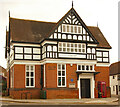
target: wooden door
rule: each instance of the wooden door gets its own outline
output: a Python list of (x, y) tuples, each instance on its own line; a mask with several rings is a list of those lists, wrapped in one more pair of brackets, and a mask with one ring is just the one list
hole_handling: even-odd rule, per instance
[(81, 82), (81, 98), (90, 98), (91, 97), (90, 94), (91, 94), (90, 91), (90, 79), (82, 79), (80, 80)]

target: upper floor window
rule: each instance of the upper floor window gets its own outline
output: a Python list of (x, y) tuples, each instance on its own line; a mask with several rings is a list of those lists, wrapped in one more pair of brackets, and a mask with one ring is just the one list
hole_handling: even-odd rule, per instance
[(82, 26), (74, 25), (63, 24), (62, 27), (63, 30), (62, 31), (66, 33), (71, 33), (82, 34)]
[(94, 65), (86, 65), (78, 64), (77, 66), (77, 70), (80, 71), (94, 71)]
[(120, 74), (118, 74), (118, 80), (120, 80)]
[(79, 53), (86, 53), (86, 45), (85, 44), (77, 43), (65, 43), (61, 42), (63, 43), (59, 43), (59, 52), (66, 52)]
[(26, 87), (35, 87), (35, 66), (31, 65), (26, 65)]
[(115, 79), (115, 76), (113, 76), (113, 79)]

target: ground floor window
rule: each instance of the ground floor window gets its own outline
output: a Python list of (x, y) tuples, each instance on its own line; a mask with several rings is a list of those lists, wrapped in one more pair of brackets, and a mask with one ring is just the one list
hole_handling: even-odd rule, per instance
[(35, 66), (31, 65), (26, 65), (26, 87), (34, 87), (35, 85)]
[(58, 87), (66, 87), (66, 65), (64, 64), (58, 64), (58, 65), (57, 69), (58, 68), (57, 73), (57, 77), (58, 85), (57, 83)]

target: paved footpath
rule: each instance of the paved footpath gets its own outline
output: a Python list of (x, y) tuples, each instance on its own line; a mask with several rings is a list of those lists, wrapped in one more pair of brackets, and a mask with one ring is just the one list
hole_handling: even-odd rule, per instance
[(0, 97), (0, 101), (5, 102), (10, 102), (23, 103), (40, 104), (49, 105), (47, 104), (51, 105), (55, 105), (68, 104), (99, 104), (114, 105), (118, 105), (118, 98), (117, 97), (105, 98), (99, 98), (89, 99), (91, 98), (87, 99), (89, 98), (81, 99), (14, 99), (7, 97)]

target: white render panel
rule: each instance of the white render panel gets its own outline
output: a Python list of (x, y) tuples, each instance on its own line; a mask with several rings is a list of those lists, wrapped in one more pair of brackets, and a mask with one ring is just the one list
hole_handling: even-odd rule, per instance
[(97, 52), (97, 56), (102, 56), (102, 52)]
[(104, 66), (109, 67), (110, 63), (97, 63), (96, 66)]
[(26, 53), (32, 53), (32, 48), (26, 48), (25, 46), (24, 51)]
[(15, 54), (15, 59), (23, 59), (23, 54)]
[(30, 44), (18, 43), (12, 43), (14, 47), (15, 46), (31, 46), (40, 47), (40, 45), (38, 44)]
[(108, 52), (103, 52), (103, 57), (108, 57)]
[(32, 59), (32, 55), (24, 55), (24, 59)]
[(103, 58), (103, 62), (108, 62), (108, 58)]
[(15, 53), (23, 53), (23, 47), (15, 47)]
[(73, 58), (86, 58), (86, 55), (78, 54), (69, 54), (59, 53), (59, 57), (60, 57)]
[(36, 54), (40, 54), (40, 49), (36, 48), (33, 48), (33, 53)]
[(53, 41), (44, 41), (42, 44), (42, 46), (47, 43), (52, 44), (57, 44), (57, 42)]
[(102, 60), (102, 58), (96, 58), (98, 59), (96, 60), (101, 62)]
[(96, 44), (88, 44), (88, 46), (91, 46), (96, 47), (98, 45)]
[(96, 50), (107, 51), (111, 50), (109, 49), (108, 49), (96, 48)]
[(40, 59), (40, 55), (33, 55), (33, 59)]

